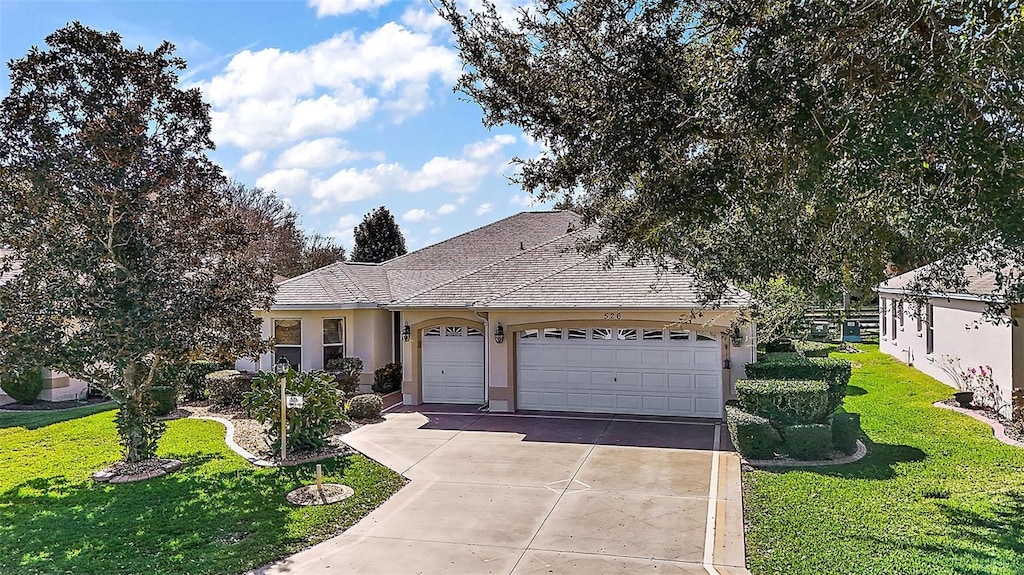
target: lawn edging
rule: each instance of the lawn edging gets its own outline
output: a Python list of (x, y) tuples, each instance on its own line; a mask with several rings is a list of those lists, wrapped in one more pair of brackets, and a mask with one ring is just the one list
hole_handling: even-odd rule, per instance
[(767, 459), (755, 460), (741, 459), (741, 463), (754, 467), (763, 468), (786, 468), (809, 467), (818, 467), (850, 464), (861, 460), (867, 455), (868, 451), (865, 445), (861, 440), (857, 440), (857, 447), (854, 453), (840, 458), (827, 460), (813, 460), (809, 461), (785, 459)]
[(344, 456), (345, 454), (332, 453), (316, 455), (311, 457), (295, 459), (284, 462), (277, 462), (259, 457), (251, 453), (234, 441), (234, 436), (235, 428), (232, 422), (228, 419), (212, 416), (205, 416), (193, 415), (184, 419), (208, 420), (220, 423), (225, 426), (226, 430), (225, 435), (225, 443), (230, 449), (255, 466), (265, 468), (287, 467)]
[(1008, 436), (1005, 431), (1005, 426), (1000, 422), (987, 417), (974, 411), (947, 404), (943, 401), (933, 403), (933, 406), (961, 413), (970, 417), (987, 425), (991, 428), (996, 439), (1005, 444), (1017, 447), (1024, 448), (1024, 443), (1016, 440)]

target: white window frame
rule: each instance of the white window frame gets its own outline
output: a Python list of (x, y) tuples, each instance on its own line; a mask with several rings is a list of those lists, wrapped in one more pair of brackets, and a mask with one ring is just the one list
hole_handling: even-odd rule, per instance
[[(327, 360), (327, 348), (341, 348), (341, 358), (348, 357), (347, 352), (347, 323), (344, 317), (323, 317), (321, 320), (321, 342), (323, 367), (326, 368)], [(341, 321), (341, 343), (326, 343), (324, 335), (324, 322), (329, 321), (336, 321)]]
[[(276, 317), (272, 319), (271, 329), (274, 341), (272, 361), (276, 363), (278, 357), (277, 348), (298, 349), (299, 355), (299, 365), (293, 365), (292, 367), (301, 371), (301, 365), (304, 359), (303, 344), (302, 346), (303, 336), (303, 322), (302, 318), (292, 317)], [(277, 341), (277, 324), (284, 321), (298, 321), (299, 344), (279, 344)]]

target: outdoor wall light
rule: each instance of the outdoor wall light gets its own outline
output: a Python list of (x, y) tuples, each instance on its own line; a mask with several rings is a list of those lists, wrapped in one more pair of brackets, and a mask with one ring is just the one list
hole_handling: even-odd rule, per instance
[(739, 325), (734, 325), (731, 334), (731, 345), (734, 347), (742, 347), (744, 342), (744, 338), (741, 331)]
[(290, 363), (287, 358), (282, 356), (278, 360), (275, 364), (274, 369), (275, 373), (279, 375), (283, 375), (287, 374), (290, 368)]
[(406, 323), (402, 329), (402, 338), (404, 342), (409, 342), (411, 337), (411, 329), (408, 323)]
[(496, 344), (501, 344), (504, 340), (505, 335), (503, 327), (499, 322), (494, 332), (494, 336)]

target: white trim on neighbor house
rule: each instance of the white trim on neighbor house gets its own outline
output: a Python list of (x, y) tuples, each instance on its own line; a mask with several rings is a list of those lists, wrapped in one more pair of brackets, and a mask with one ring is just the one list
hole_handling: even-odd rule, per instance
[[(317, 310), (334, 310), (357, 309), (379, 309), (381, 305), (374, 303), (359, 302), (359, 303), (325, 304), (292, 304), (272, 305), (269, 311), (294, 311)], [(264, 311), (259, 309), (255, 309), (252, 311)]]
[[(1001, 296), (995, 295), (989, 295), (985, 296), (974, 294), (950, 293), (934, 292), (928, 294), (929, 298), (936, 299), (951, 299), (986, 302), (993, 302), (1000, 303), (1006, 300)], [(876, 291), (880, 293), (903, 295), (915, 295), (918, 293), (901, 288), (877, 288)]]

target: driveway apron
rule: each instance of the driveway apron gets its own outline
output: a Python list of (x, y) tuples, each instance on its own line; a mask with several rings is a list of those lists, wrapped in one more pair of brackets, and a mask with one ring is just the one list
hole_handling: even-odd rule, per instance
[(745, 574), (739, 457), (723, 446), (722, 427), (713, 423), (598, 417), (445, 413), (443, 406), (419, 406), (419, 410), (388, 414), (384, 423), (362, 427), (345, 437), (352, 447), (409, 478), (411, 483), (343, 534), (255, 572), (261, 574), (468, 574), (637, 573), (723, 575)]

